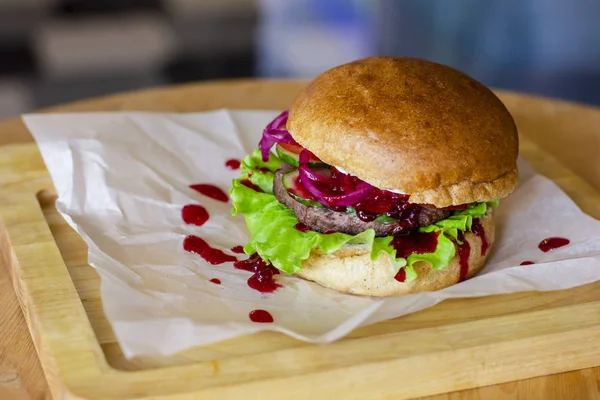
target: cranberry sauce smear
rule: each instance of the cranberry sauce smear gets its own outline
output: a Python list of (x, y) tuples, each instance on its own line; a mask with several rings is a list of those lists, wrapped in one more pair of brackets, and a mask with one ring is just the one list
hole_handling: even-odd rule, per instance
[(481, 239), (482, 244), (481, 245), (481, 255), (484, 256), (489, 246), (485, 233), (485, 231), (481, 223), (479, 218), (474, 218), (472, 221), (472, 232)]
[(519, 264), (522, 266), (531, 265), (535, 263), (532, 261), (524, 261)]
[(431, 253), (435, 252), (437, 245), (437, 238), (440, 232), (421, 233), (423, 232), (415, 232), (408, 234), (394, 237), (390, 244), (396, 251), (396, 258), (406, 258), (414, 253), (418, 254)]
[(239, 160), (235, 159), (230, 159), (225, 162), (226, 169), (227, 168), (231, 170), (236, 170), (240, 168), (241, 163)]
[(565, 246), (569, 244), (570, 240), (565, 238), (559, 237), (552, 237), (544, 239), (540, 242), (538, 246), (541, 251), (546, 252)]
[(415, 228), (419, 226), (417, 222), (419, 206), (408, 202), (409, 195), (403, 195), (385, 191), (375, 188), (370, 196), (365, 200), (354, 205), (354, 207), (357, 211), (357, 216), (362, 220), (366, 222), (370, 222), (377, 218), (380, 214), (384, 214), (391, 218), (408, 222), (406, 228)]
[(252, 322), (261, 323), (272, 323), (274, 320), (272, 316), (268, 311), (264, 310), (256, 309), (258, 310), (254, 310), (249, 313), (249, 318)]
[(406, 272), (404, 268), (401, 268), (395, 276), (394, 279), (400, 282), (405, 282), (406, 278)]
[(458, 230), (458, 234), (457, 236), (458, 240), (462, 242), (462, 244), (457, 244), (457, 250), (459, 257), (459, 264), (460, 268), (459, 277), (459, 283), (467, 279), (469, 268), (469, 260), (471, 251), (469, 242), (465, 241), (464, 235), (462, 231)]
[(240, 181), (241, 184), (255, 191), (260, 193), (264, 191), (261, 188), (254, 184), (248, 179), (244, 179)]
[(203, 206), (194, 204), (190, 204), (185, 206), (184, 206), (181, 213), (184, 223), (198, 226), (202, 226), (209, 218), (209, 215), (207, 211)]
[(184, 240), (183, 246), (186, 251), (198, 254), (206, 261), (212, 265), (216, 265), (228, 262), (233, 262), (238, 261), (236, 257), (229, 255), (218, 249), (212, 247), (200, 237), (193, 235), (189, 235)]
[(300, 222), (293, 227), (297, 230), (303, 232), (307, 232), (311, 230), (312, 229), (308, 226)]
[[(396, 251), (396, 258), (407, 258), (412, 254), (416, 253), (417, 254), (430, 253), (435, 252), (437, 245), (437, 240), (439, 232), (422, 233), (420, 232), (414, 232), (412, 233), (394, 237), (390, 244)], [(395, 276), (394, 279), (400, 282), (405, 282), (406, 278), (406, 272), (403, 267)]]
[(221, 284), (221, 280), (217, 278), (213, 278), (209, 280), (211, 281), (209, 282), (213, 282), (212, 283), (220, 285)]
[(189, 187), (197, 191), (205, 196), (209, 197), (215, 200), (223, 202), (227, 202), (229, 200), (227, 194), (223, 190), (216, 186), (211, 184), (194, 184)]
[(237, 269), (253, 272), (253, 275), (248, 279), (247, 283), (249, 287), (262, 293), (269, 293), (273, 292), (278, 288), (283, 286), (274, 281), (274, 275), (279, 274), (279, 270), (266, 262), (256, 253), (249, 258), (245, 260), (235, 262), (233, 266)]
[(239, 245), (231, 248), (230, 250), (235, 253), (242, 254), (244, 253), (243, 246)]

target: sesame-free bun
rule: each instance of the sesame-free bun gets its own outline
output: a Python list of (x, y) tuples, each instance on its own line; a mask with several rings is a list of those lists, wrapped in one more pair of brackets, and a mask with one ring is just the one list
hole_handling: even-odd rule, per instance
[[(415, 263), (414, 268), (417, 274), (417, 278), (410, 282), (400, 282), (394, 279), (395, 272), (387, 254), (382, 253), (375, 261), (371, 260), (369, 247), (362, 245), (346, 245), (336, 252), (330, 254), (326, 254), (319, 251), (312, 251), (310, 258), (302, 262), (302, 269), (297, 275), (326, 287), (342, 292), (359, 295), (386, 297), (426, 291), (435, 291), (458, 283), (460, 275), (460, 262), (458, 251), (448, 266), (440, 270), (433, 270), (429, 264), (421, 261)], [(490, 210), (480, 221), (484, 230), (488, 244), (488, 248), (485, 255), (481, 255), (482, 239), (470, 232), (465, 232), (464, 237), (470, 246), (470, 252), (467, 279), (473, 277), (484, 265), (493, 245), (495, 236), (493, 210)]]
[(498, 199), (506, 196), (515, 188), (518, 178), (517, 166), (518, 144), (517, 129), (511, 116), (503, 104), (488, 88), (459, 71), (443, 65), (418, 59), (399, 57), (371, 57), (335, 67), (318, 76), (301, 91), (290, 108), (287, 128), (296, 141), (327, 163), (340, 168), (381, 189), (396, 190), (409, 195), (411, 203), (430, 204), (440, 207)]

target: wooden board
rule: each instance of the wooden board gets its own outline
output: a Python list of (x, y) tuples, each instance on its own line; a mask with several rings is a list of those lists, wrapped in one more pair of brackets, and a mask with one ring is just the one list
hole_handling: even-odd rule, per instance
[[(105, 398), (118, 399), (141, 398), (278, 398), (339, 398), (409, 398), (458, 390), (581, 368), (600, 364), (600, 350), (596, 344), (600, 335), (600, 284), (592, 284), (566, 291), (547, 293), (531, 293), (447, 301), (435, 307), (401, 318), (359, 329), (346, 338), (330, 345), (309, 345), (277, 333), (261, 333), (191, 350), (169, 357), (144, 357), (133, 360), (125, 360), (102, 311), (97, 274), (87, 265), (85, 245), (54, 210), (52, 184), (34, 144), (6, 146), (0, 156), (0, 214), (3, 220), (2, 253), (12, 270), (16, 289), (54, 398)], [(523, 97), (507, 94), (503, 98), (513, 113), (522, 132), (522, 154), (541, 172), (553, 179), (588, 213), (600, 219), (600, 195), (593, 179), (584, 180), (560, 163), (568, 160), (563, 152), (551, 153), (554, 142), (574, 133), (565, 122), (565, 109), (574, 106), (542, 100), (528, 102), (528, 113), (523, 113)], [(138, 109), (153, 109), (153, 96), (147, 96)], [(598, 142), (585, 142), (589, 145), (578, 154), (585, 155)], [(581, 171), (593, 171), (596, 164), (590, 157), (588, 169), (580, 167)], [(194, 104), (190, 104), (174, 111), (192, 111)], [(282, 105), (256, 104), (261, 108), (286, 107)], [(543, 134), (535, 128), (544, 126)]]

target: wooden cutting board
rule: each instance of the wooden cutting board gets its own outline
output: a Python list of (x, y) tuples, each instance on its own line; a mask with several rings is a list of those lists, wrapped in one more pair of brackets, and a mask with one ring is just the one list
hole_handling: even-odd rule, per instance
[[(35, 145), (25, 143), (4, 147), (0, 155), (0, 180), (1, 252), (12, 272), (15, 287), (54, 398), (100, 399), (269, 398), (303, 399), (308, 398), (412, 398), (600, 365), (600, 282), (569, 290), (546, 293), (529, 293), (447, 301), (424, 311), (356, 330), (344, 339), (330, 345), (310, 345), (277, 333), (260, 333), (190, 350), (173, 356), (125, 359), (103, 314), (97, 273), (87, 265), (85, 244), (55, 211), (52, 183)], [(521, 132), (521, 154), (540, 172), (554, 180), (590, 215), (600, 219), (600, 164), (597, 160), (600, 138), (600, 112), (593, 109), (553, 101), (500, 93), (515, 118)], [(285, 108), (301, 84), (285, 83), (288, 95), (269, 101), (264, 88), (249, 84), (244, 88), (256, 98), (240, 104), (235, 96), (223, 100), (216, 91), (210, 100), (200, 99), (195, 103), (193, 91), (183, 97), (158, 91), (142, 97), (121, 97), (115, 108), (164, 111), (195, 111), (223, 106), (250, 108)], [(573, 109), (587, 115), (585, 121), (573, 117)]]

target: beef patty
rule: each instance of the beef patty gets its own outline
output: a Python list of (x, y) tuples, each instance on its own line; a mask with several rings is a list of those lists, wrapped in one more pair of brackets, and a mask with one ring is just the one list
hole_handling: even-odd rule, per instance
[[(374, 229), (376, 236), (387, 236), (403, 234), (417, 228), (407, 221), (385, 222), (364, 222), (356, 216), (345, 212), (339, 212), (324, 208), (308, 206), (296, 201), (288, 192), (282, 183), (282, 175), (294, 169), (290, 165), (284, 163), (276, 173), (272, 192), (279, 201), (294, 212), (298, 220), (315, 231), (323, 233), (334, 231), (354, 235), (358, 234), (368, 229)], [(419, 207), (417, 211), (417, 220), (418, 226), (426, 226), (446, 218), (450, 215), (450, 211), (433, 208)]]

